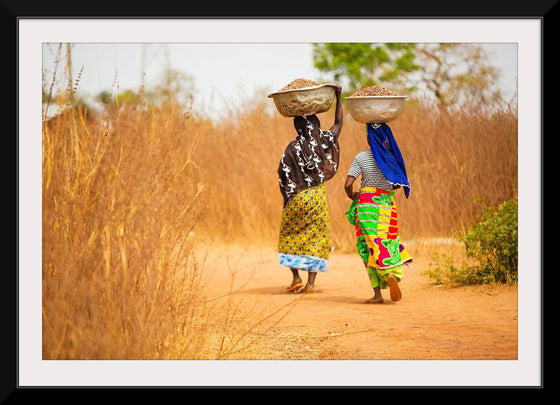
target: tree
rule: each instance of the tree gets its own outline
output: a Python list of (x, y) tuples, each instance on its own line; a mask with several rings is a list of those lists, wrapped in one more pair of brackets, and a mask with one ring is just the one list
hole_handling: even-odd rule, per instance
[(394, 89), (399, 91), (410, 90), (403, 80), (406, 74), (416, 71), (420, 68), (415, 62), (414, 43), (387, 43), (383, 44), (365, 43), (313, 43), (313, 56), (314, 66), (322, 72), (332, 76), (334, 81), (343, 85), (344, 93), (351, 94), (360, 88), (375, 85), (389, 85)]
[(483, 48), (476, 44), (460, 43), (431, 43), (427, 44), (399, 43), (376, 44), (372, 43), (313, 43), (313, 56), (314, 66), (329, 77), (322, 80), (332, 80), (343, 85), (346, 95), (351, 94), (360, 88), (376, 85), (387, 87), (403, 94), (410, 94), (422, 92), (436, 99), (441, 105), (449, 106), (473, 97), (479, 102), (487, 103), (496, 99), (500, 95), (499, 90), (493, 89), (493, 84), (498, 75), (497, 69), (489, 65), (487, 55)]
[(466, 43), (440, 43), (438, 44), (420, 44), (416, 46), (417, 59), (422, 68), (415, 77), (409, 75), (409, 80), (415, 84), (417, 88), (426, 90), (435, 97), (443, 106), (450, 106), (473, 96), (479, 102), (484, 104), (495, 100), (500, 95), (499, 90), (492, 88), (498, 76), (498, 71), (488, 64), (488, 58), (484, 49), (478, 45)]

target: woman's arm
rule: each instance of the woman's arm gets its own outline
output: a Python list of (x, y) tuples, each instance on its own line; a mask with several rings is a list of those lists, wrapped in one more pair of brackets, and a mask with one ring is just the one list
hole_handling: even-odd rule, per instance
[(334, 136), (337, 138), (341, 131), (343, 120), (343, 112), (341, 100), (341, 91), (342, 87), (338, 84), (335, 88), (336, 101), (335, 120), (334, 124), (330, 129)]
[(354, 192), (353, 189), (353, 184), (356, 179), (355, 177), (351, 176), (347, 176), (344, 187), (346, 193), (348, 197), (352, 200), (358, 195), (358, 192)]

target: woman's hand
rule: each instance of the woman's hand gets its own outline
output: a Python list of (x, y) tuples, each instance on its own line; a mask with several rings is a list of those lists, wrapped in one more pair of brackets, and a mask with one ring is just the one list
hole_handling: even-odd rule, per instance
[(345, 191), (348, 198), (352, 200), (353, 200), (357, 197), (359, 193), (353, 191), (353, 184), (355, 180), (356, 179), (352, 176), (347, 176), (344, 186)]
[(342, 128), (343, 120), (343, 110), (342, 106), (341, 97), (342, 86), (335, 83), (334, 87), (336, 99), (335, 117), (335, 121), (333, 125), (330, 129), (333, 134), (337, 137), (340, 133)]

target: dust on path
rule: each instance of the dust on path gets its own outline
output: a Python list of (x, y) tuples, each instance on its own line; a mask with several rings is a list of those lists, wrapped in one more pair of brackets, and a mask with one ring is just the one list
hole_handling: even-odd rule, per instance
[[(402, 300), (395, 303), (391, 301), (387, 290), (382, 291), (386, 302), (380, 305), (364, 304), (364, 300), (373, 295), (364, 267), (358, 254), (331, 252), (328, 273), (318, 274), (316, 282), (317, 294), (286, 294), (285, 289), (292, 279), (288, 268), (279, 265), (276, 251), (271, 248), (225, 246), (210, 248), (199, 246), (196, 250), (197, 260), (203, 261), (204, 281), (211, 295), (229, 297), (248, 326), (247, 347), (235, 355), (233, 359), (289, 360), (516, 360), (518, 356), (518, 307), (517, 286), (475, 286), (452, 288), (434, 285), (422, 272), (429, 263), (429, 258), (418, 257), (407, 267), (400, 285), (403, 295)], [(305, 281), (307, 274), (302, 272)]]

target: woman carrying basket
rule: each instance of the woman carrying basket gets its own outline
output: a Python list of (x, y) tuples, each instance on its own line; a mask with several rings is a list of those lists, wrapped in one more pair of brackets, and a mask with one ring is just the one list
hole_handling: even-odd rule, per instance
[[(343, 115), (341, 100), (341, 86), (335, 86), (336, 101), (335, 118), (334, 123), (330, 129), (323, 131), (318, 118), (315, 114), (304, 116), (296, 116), (293, 120), (296, 131), (296, 138), (287, 145), (279, 163), (278, 171), (280, 191), (283, 197), (283, 204), (278, 247), (280, 264), (290, 268), (292, 273), (292, 282), (287, 288), (287, 292), (306, 293), (314, 292), (316, 276), (318, 272), (328, 272), (328, 260), (331, 249), (330, 236), (330, 221), (325, 183), (337, 173), (339, 162), (339, 150), (338, 137), (342, 129)], [(305, 287), (299, 273), (300, 269), (309, 273)]]
[[(352, 163), (345, 182), (345, 192), (353, 202), (347, 216), (350, 222), (355, 226), (358, 250), (366, 268), (375, 295), (365, 303), (380, 304), (384, 301), (380, 290), (389, 287), (391, 300), (398, 301), (402, 298), (402, 293), (398, 284), (403, 277), (402, 265), (411, 261), (412, 257), (401, 243), (398, 228), (397, 210), (394, 190), (403, 187), (407, 199), (409, 195), (410, 187), (403, 158), (399, 148), (388, 125), (384, 123), (378, 124), (367, 123), (367, 140), (370, 148), (357, 154)], [(362, 175), (359, 192), (353, 192), (353, 182)]]

